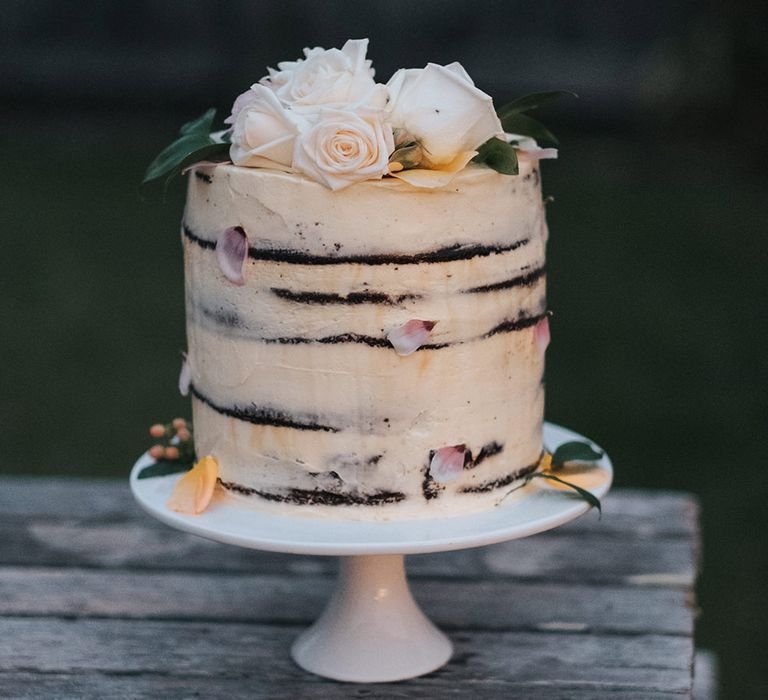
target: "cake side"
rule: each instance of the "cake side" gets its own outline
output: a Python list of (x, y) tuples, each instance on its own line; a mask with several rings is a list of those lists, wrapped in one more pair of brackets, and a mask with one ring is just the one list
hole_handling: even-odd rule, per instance
[[(543, 355), (535, 340), (535, 325), (545, 316), (545, 221), (537, 167), (522, 158), (519, 176), (504, 176), (485, 168), (468, 168), (444, 188), (425, 192), (393, 179), (365, 182), (336, 193), (298, 175), (225, 165), (192, 173), (183, 225), (189, 346), (197, 453), (216, 456), (225, 489), (251, 497), (252, 502), (292, 512), (350, 518), (426, 517), (488, 508), (506, 493), (520, 475), (538, 464), (543, 416)], [(219, 270), (214, 247), (221, 230), (241, 226), (250, 242), (246, 284), (234, 285)], [(386, 334), (412, 318), (436, 322), (427, 341), (409, 357), (398, 356)], [(464, 468), (456, 481), (438, 484), (428, 473), (436, 449), (463, 445)]]

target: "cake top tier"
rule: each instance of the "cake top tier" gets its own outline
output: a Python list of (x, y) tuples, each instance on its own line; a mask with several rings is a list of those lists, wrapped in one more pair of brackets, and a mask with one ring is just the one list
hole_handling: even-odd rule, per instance
[(332, 191), (304, 175), (263, 168), (248, 168), (229, 164), (195, 167), (195, 177), (190, 179), (184, 221), (188, 234), (212, 247), (224, 229), (239, 227), (247, 236), (251, 247), (294, 251), (295, 255), (327, 256), (332, 260), (369, 260), (371, 256), (395, 256), (392, 261), (412, 255), (425, 262), (469, 258), (473, 249), (483, 250), (486, 254), (503, 251), (523, 240), (537, 238), (544, 221), (540, 182), (535, 163), (521, 158), (519, 175), (511, 177), (499, 174), (488, 168), (468, 166), (444, 187), (425, 190), (395, 178), (364, 181), (340, 191)]
[(282, 61), (235, 99), (224, 130), (214, 131), (215, 110), (208, 110), (202, 117), (182, 127), (179, 139), (161, 153), (148, 169), (145, 181), (172, 174), (204, 159), (220, 162), (228, 158), (234, 165), (299, 173), (335, 191), (369, 180), (397, 179), (419, 188), (443, 188), (471, 163), (508, 175), (518, 174), (518, 154), (524, 153), (527, 160), (557, 157), (555, 148), (539, 148), (538, 141), (557, 143), (553, 134), (526, 113), (567, 92), (538, 93), (517, 99), (496, 111), (491, 97), (477, 87), (458, 61), (442, 66), (430, 62), (423, 68), (397, 70), (386, 83), (377, 83), (371, 61), (367, 57), (368, 39), (348, 40), (341, 49), (304, 48), (304, 57), (294, 61)]

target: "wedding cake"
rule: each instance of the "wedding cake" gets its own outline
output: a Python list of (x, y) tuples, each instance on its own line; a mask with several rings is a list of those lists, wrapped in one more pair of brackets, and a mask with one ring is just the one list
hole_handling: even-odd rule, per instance
[(543, 450), (544, 354), (549, 337), (545, 289), (546, 226), (538, 160), (555, 155), (529, 138), (509, 134), (487, 95), (476, 88), (460, 64), (399, 71), (386, 85), (376, 84), (363, 40), (347, 42), (342, 49), (306, 49), (304, 60), (282, 63), (235, 101), (226, 132), (210, 135), (210, 147), (220, 143), (232, 162), (197, 162), (191, 166), (182, 229), (185, 268), (188, 351), (181, 387), (192, 397), (195, 451), (215, 466), (217, 487), (256, 506), (287, 514), (348, 519), (436, 518), (492, 508), (539, 465)]

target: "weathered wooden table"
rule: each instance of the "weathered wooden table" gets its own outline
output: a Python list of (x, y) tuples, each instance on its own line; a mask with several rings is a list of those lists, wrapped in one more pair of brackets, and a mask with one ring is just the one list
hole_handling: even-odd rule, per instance
[(534, 537), (485, 548), (406, 558), (414, 594), (428, 615), (452, 637), (457, 651), (448, 666), (425, 677), (390, 685), (339, 684), (306, 674), (293, 665), (287, 652), (294, 637), (319, 614), (331, 590), (336, 560), (255, 552), (205, 541), (162, 526), (137, 508), (126, 482), (2, 477), (0, 481), (0, 697), (5, 698), (448, 698), (583, 698), (642, 699), (691, 697), (694, 652), (692, 591), (697, 567), (698, 536), (696, 503), (685, 494), (615, 489), (605, 502), (602, 521), (593, 512), (568, 525)]

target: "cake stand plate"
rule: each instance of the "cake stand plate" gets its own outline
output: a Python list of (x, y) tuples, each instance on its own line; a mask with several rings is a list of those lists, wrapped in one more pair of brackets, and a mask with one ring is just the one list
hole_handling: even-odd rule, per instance
[[(490, 511), (448, 518), (375, 522), (320, 519), (276, 515), (250, 506), (246, 500), (218, 491), (207, 510), (198, 517), (171, 512), (166, 505), (180, 474), (138, 480), (139, 471), (153, 462), (145, 453), (133, 467), (129, 481), (134, 497), (147, 512), (169, 526), (216, 541), (256, 549), (297, 554), (342, 556), (337, 588), (321, 617), (297, 639), (292, 648), (293, 659), (305, 670), (336, 680), (359, 682), (380, 682), (402, 680), (433, 671), (447, 662), (452, 652), (451, 641), (430, 622), (412, 598), (405, 575), (403, 555), (470, 548), (533, 535), (564, 524), (589, 511), (588, 504), (546, 480), (535, 479)], [(613, 471), (607, 454), (592, 468), (566, 477), (602, 499), (610, 487)], [(544, 427), (544, 443), (551, 447), (584, 437), (548, 422)]]

